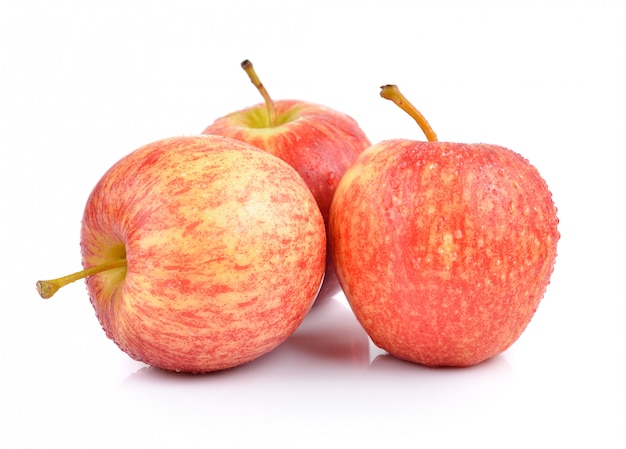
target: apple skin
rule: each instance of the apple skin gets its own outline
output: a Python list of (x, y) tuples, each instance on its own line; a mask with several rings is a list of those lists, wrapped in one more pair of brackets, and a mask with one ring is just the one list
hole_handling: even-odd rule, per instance
[(497, 355), (514, 343), (530, 322), (546, 290), (555, 262), (559, 237), (557, 211), (545, 181), (531, 164), (515, 152), (496, 145), (388, 140), (368, 148), (347, 172), (338, 187), (330, 210), (329, 239), (338, 279), (357, 318), (375, 344), (398, 358), (429, 366), (471, 366)]
[(325, 266), (326, 239), (324, 222), (312, 194), (296, 171), (278, 158), (242, 142), (218, 136), (197, 135), (165, 139), (146, 145), (123, 158), (107, 171), (92, 191), (85, 206), (81, 232), (81, 249), (84, 268), (126, 257), (128, 267), (109, 271), (87, 278), (86, 282), (92, 305), (107, 336), (134, 359), (162, 369), (198, 373), (230, 368), (252, 360), (272, 350), (293, 333), (311, 307), (322, 282)]
[(274, 102), (278, 126), (267, 127), (267, 109), (264, 103), (253, 106), (227, 115), (218, 119), (204, 130), (204, 134), (220, 135), (244, 141), (277, 156), (294, 167), (307, 183), (317, 202), (326, 223), (331, 202), (339, 181), (361, 152), (370, 146), (370, 142), (355, 120), (349, 116), (326, 106), (298, 100), (280, 100)]

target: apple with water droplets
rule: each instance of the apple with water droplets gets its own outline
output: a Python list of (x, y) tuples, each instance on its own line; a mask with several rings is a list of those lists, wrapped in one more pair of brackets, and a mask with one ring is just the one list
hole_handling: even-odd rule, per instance
[[(245, 59), (241, 64), (251, 81), (263, 96), (264, 102), (223, 116), (204, 129), (203, 133), (221, 135), (241, 140), (258, 147), (284, 160), (296, 169), (306, 182), (317, 202), (326, 223), (331, 202), (338, 184), (345, 172), (361, 152), (371, 144), (366, 135), (355, 120), (346, 114), (326, 106), (306, 101), (290, 99), (272, 100), (250, 61)], [(320, 294), (320, 299), (331, 296), (339, 289), (330, 259), (327, 265), (324, 285)]]
[(83, 215), (80, 243), (84, 270), (69, 276), (36, 284), (40, 294), (47, 298), (64, 285), (84, 277), (91, 302), (108, 337), (133, 358), (162, 369), (198, 373), (230, 368), (250, 361), (274, 349), (296, 330), (315, 300), (324, 275), (326, 256), (326, 235), (324, 222), (313, 195), (295, 169), (273, 155), (240, 141), (219, 136), (199, 135), (163, 139), (144, 146), (123, 158), (105, 173), (89, 196)]
[(381, 96), (393, 101), (412, 116), (422, 128), (429, 141), (397, 139), (383, 141), (365, 150), (340, 181), (331, 206), (329, 221), (330, 246), (340, 284), (354, 313), (375, 344), (396, 357), (428, 366), (471, 366), (497, 355), (511, 346), (527, 327), (546, 291), (555, 263), (559, 237), (557, 211), (547, 185), (536, 168), (518, 153), (498, 145), (440, 142), (427, 121), (394, 85), (382, 87)]

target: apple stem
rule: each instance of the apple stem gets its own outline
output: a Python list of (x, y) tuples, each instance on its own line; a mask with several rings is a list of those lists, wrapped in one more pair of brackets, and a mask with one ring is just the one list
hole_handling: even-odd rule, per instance
[(38, 292), (43, 299), (47, 299), (53, 296), (58, 290), (66, 285), (75, 281), (81, 279), (106, 271), (118, 268), (126, 267), (127, 263), (126, 259), (120, 259), (104, 263), (66, 276), (55, 279), (42, 281), (38, 281), (36, 285)]
[(254, 86), (257, 88), (263, 97), (267, 108), (268, 118), (268, 127), (276, 127), (276, 116), (275, 107), (273, 102), (267, 91), (257, 75), (252, 64), (249, 60), (245, 60), (240, 64), (249, 77)]
[(437, 142), (437, 135), (423, 115), (412, 105), (400, 91), (396, 85), (383, 85), (381, 88), (380, 96), (384, 98), (392, 101), (411, 116), (418, 124), (424, 133), (428, 141), (433, 142)]

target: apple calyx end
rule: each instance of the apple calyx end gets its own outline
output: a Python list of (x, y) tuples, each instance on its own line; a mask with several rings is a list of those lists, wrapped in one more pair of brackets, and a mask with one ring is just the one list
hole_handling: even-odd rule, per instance
[(437, 142), (438, 140), (436, 134), (426, 119), (406, 98), (400, 91), (396, 84), (388, 84), (381, 86), (380, 96), (384, 98), (392, 101), (403, 110), (409, 114), (419, 125), (429, 142)]

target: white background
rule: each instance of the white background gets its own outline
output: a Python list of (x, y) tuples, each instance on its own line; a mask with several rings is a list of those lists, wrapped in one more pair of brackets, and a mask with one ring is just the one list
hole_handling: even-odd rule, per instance
[[(3, 290), (0, 308), (0, 448), (285, 447), (357, 447), (366, 443), (383, 447), (449, 447), (465, 443), (475, 447), (625, 447), (626, 391), (625, 272), (626, 12), (621, 1), (301, 1), (22, 1), (0, 5), (0, 180)], [(341, 294), (316, 306), (298, 331), (277, 350), (241, 368), (203, 376), (174, 375), (149, 368), (130, 359), (103, 335), (81, 281), (71, 285), (47, 302), (37, 297), (34, 282), (80, 269), (78, 238), (83, 207), (91, 188), (110, 165), (139, 146), (167, 136), (197, 133), (219, 116), (262, 101), (238, 63), (250, 58), (273, 98), (297, 98), (325, 104), (354, 116), (373, 142), (396, 137), (424, 139), (414, 122), (394, 105), (378, 96), (380, 84), (395, 83), (427, 117), (441, 140), (498, 143), (527, 156), (547, 180), (559, 210), (561, 238), (555, 271), (542, 304), (523, 336), (505, 353), (473, 368), (435, 370), (395, 360), (370, 344)]]

